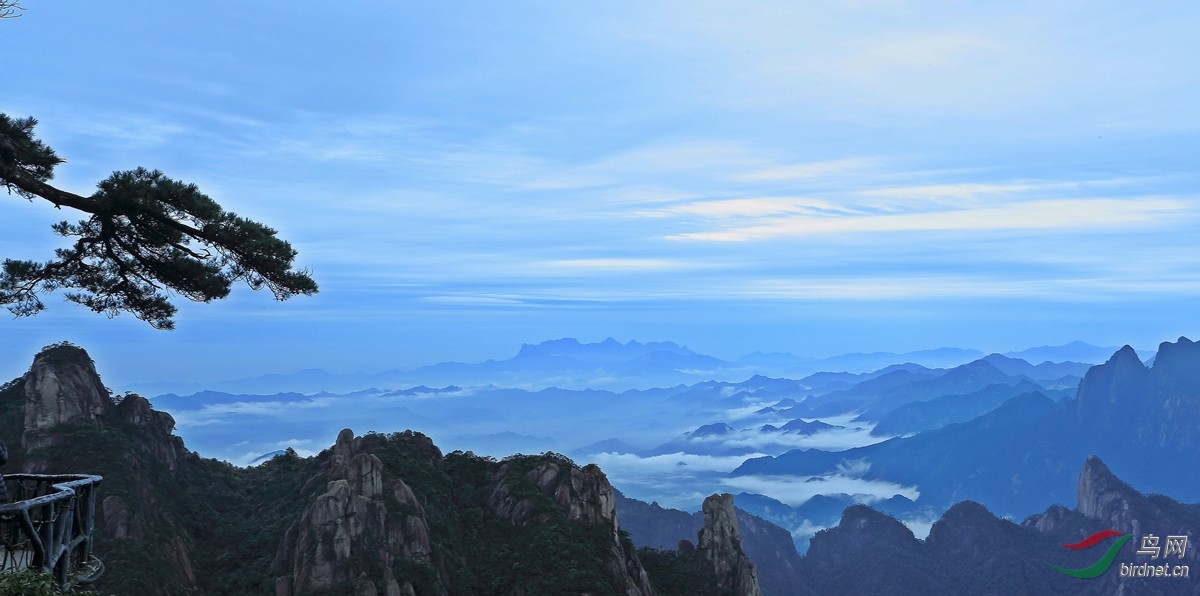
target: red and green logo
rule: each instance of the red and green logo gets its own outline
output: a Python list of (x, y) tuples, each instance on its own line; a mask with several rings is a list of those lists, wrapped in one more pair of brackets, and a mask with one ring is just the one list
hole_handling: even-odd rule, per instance
[(1054, 565), (1048, 562), (1046, 564), (1062, 574), (1081, 579), (1090, 579), (1095, 578), (1106, 572), (1112, 565), (1121, 547), (1132, 538), (1132, 535), (1124, 535), (1120, 532), (1115, 530), (1103, 530), (1093, 534), (1076, 543), (1062, 545), (1063, 547), (1074, 550), (1083, 550), (1091, 548), (1111, 537), (1121, 536), (1121, 538), (1114, 542), (1100, 559), (1090, 566), (1079, 569), (1068, 569)]

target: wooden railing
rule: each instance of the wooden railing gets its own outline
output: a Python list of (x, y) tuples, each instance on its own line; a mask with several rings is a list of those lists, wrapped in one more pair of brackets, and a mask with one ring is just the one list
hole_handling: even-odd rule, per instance
[(8, 487), (10, 501), (0, 506), (0, 572), (30, 569), (51, 574), (60, 588), (69, 589), (74, 583), (89, 583), (103, 574), (103, 564), (92, 554), (98, 484), (103, 480), (101, 476), (78, 474), (51, 475), (41, 474), (9, 474), (2, 476)]

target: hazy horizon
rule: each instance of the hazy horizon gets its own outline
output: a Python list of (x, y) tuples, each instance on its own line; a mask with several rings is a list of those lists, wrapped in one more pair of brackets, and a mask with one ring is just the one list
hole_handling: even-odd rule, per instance
[[(1077, 340), (1053, 346), (1047, 344), (1022, 346), (1006, 350), (983, 350), (970, 346), (933, 346), (900, 352), (864, 349), (838, 353), (802, 354), (780, 350), (775, 351), (757, 350), (737, 354), (731, 357), (721, 357), (666, 338), (643, 340), (639, 338), (622, 339), (607, 336), (591, 341), (568, 337), (526, 342), (492, 354), (473, 359), (463, 358), (452, 358), (444, 360), (416, 361), (372, 368), (358, 367), (339, 368), (316, 366), (297, 368), (262, 369), (241, 375), (222, 375), (220, 370), (195, 371), (198, 376), (183, 376), (152, 378), (122, 378), (106, 374), (107, 369), (121, 369), (115, 365), (120, 359), (120, 354), (108, 354), (102, 350), (95, 352), (88, 346), (67, 338), (62, 340), (85, 349), (96, 363), (99, 372), (111, 389), (120, 392), (147, 385), (174, 382), (197, 385), (254, 378), (273, 375), (288, 375), (314, 370), (338, 375), (369, 374), (393, 371), (407, 371), (450, 362), (476, 364), (492, 360), (503, 361), (517, 356), (522, 347), (560, 340), (575, 340), (584, 345), (597, 344), (610, 339), (622, 344), (633, 342), (645, 344), (656, 342), (671, 342), (705, 356), (713, 356), (729, 362), (734, 362), (757, 353), (772, 354), (785, 353), (801, 360), (810, 359), (816, 362), (826, 359), (858, 354), (894, 353), (899, 354), (946, 349), (974, 350), (984, 354), (1009, 354), (1037, 348), (1053, 348), (1082, 343), (1101, 348), (1117, 349), (1122, 345), (1100, 346)], [(32, 350), (23, 360), (19, 358), (0, 363), (0, 378), (16, 378), (26, 372), (37, 350)], [(1178, 338), (1165, 338), (1151, 346), (1133, 346), (1143, 358), (1156, 351), (1159, 343), (1174, 341)], [(846, 372), (839, 370), (825, 370), (818, 367), (814, 372)], [(874, 369), (864, 368), (861, 372), (868, 372)]]

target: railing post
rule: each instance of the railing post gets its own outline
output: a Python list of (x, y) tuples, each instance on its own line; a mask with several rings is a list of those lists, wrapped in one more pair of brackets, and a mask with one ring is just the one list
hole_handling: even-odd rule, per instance
[(92, 555), (93, 545), (93, 539), (96, 499), (96, 485), (93, 483), (88, 485), (86, 504), (86, 520), (84, 524), (83, 531), (85, 538), (84, 545), (83, 560), (88, 561)]

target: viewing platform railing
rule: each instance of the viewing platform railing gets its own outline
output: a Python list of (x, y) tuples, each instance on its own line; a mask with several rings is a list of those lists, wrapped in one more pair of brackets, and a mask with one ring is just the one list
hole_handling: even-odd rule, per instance
[(7, 474), (2, 477), (7, 484), (10, 502), (0, 504), (0, 572), (31, 570), (52, 574), (58, 586), (68, 589), (75, 583), (91, 583), (103, 573), (103, 565), (92, 553), (98, 483), (102, 481), (102, 476), (79, 474), (48, 475), (44, 474)]

